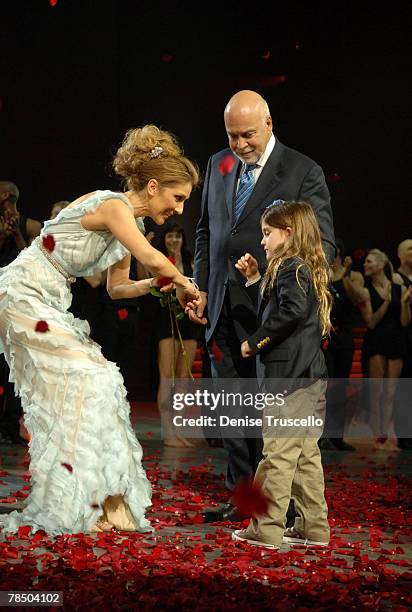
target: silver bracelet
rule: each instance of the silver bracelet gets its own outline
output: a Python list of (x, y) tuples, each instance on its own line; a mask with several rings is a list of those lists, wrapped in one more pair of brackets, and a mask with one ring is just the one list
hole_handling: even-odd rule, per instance
[(196, 282), (195, 279), (196, 278), (190, 277), (186, 277), (195, 288), (198, 291), (200, 291), (199, 287)]

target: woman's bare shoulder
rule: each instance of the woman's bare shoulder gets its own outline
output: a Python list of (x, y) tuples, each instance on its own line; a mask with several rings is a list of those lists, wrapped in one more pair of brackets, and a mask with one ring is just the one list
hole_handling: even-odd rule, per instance
[(97, 189), (84, 195), (80, 196), (66, 207), (68, 209), (73, 208), (82, 203), (88, 199), (92, 196), (93, 196), (97, 193)]

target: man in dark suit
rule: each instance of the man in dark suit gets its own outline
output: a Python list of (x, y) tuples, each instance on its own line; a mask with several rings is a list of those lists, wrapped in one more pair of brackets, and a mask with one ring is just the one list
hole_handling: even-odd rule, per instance
[[(276, 199), (308, 201), (312, 205), (320, 226), (324, 248), (330, 262), (334, 259), (335, 251), (333, 225), (329, 194), (322, 169), (313, 160), (281, 143), (272, 133), (272, 121), (267, 103), (257, 92), (245, 90), (234, 94), (225, 108), (224, 119), (230, 147), (212, 156), (208, 163), (203, 191), (201, 216), (197, 226), (194, 273), (202, 295), (202, 303), (190, 319), (207, 324), (206, 339), (210, 348), (215, 341), (219, 351), (210, 351), (212, 376), (216, 378), (255, 378), (255, 359), (242, 359), (240, 351), (240, 343), (255, 330), (255, 318), (241, 275), (233, 265), (247, 251), (258, 260), (260, 270), (265, 268), (264, 254), (261, 245), (260, 217), (265, 208)], [(261, 458), (262, 439), (235, 438), (222, 440), (228, 452), (227, 487), (231, 492), (241, 480), (252, 477)], [(210, 520), (243, 518), (230, 502)], [(207, 304), (207, 319), (203, 316)]]

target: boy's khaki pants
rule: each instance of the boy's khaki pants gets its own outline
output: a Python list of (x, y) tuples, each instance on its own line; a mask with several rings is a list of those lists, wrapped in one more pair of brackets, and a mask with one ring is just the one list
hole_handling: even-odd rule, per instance
[[(294, 499), (296, 509), (299, 515), (295, 520), (294, 528), (305, 538), (321, 542), (329, 542), (330, 532), (327, 517), (327, 506), (324, 495), (324, 479), (320, 453), (317, 441), (319, 436), (317, 431), (315, 437), (307, 437), (314, 433), (304, 427), (297, 430), (300, 437), (282, 437), (289, 432), (293, 433), (293, 429), (278, 427), (279, 435), (274, 437), (275, 427), (268, 426), (264, 417), (263, 437), (264, 441), (263, 456), (255, 475), (255, 480), (268, 500), (268, 505), (266, 513), (251, 520), (246, 530), (245, 537), (279, 546), (281, 545), (285, 526), (286, 514), (290, 498)], [(324, 420), (326, 403), (325, 399), (326, 381), (319, 380), (307, 388), (300, 389), (291, 395), (282, 409), (275, 407), (265, 408), (264, 416), (271, 414), (278, 417), (293, 417), (311, 414)]]

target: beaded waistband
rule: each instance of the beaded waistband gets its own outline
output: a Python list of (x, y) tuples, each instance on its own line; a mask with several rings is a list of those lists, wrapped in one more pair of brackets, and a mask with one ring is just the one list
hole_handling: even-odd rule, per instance
[(37, 237), (33, 242), (39, 249), (53, 267), (65, 278), (67, 282), (72, 283), (76, 282), (76, 277), (73, 276), (67, 273), (64, 269), (51, 254), (44, 246), (40, 237)]

